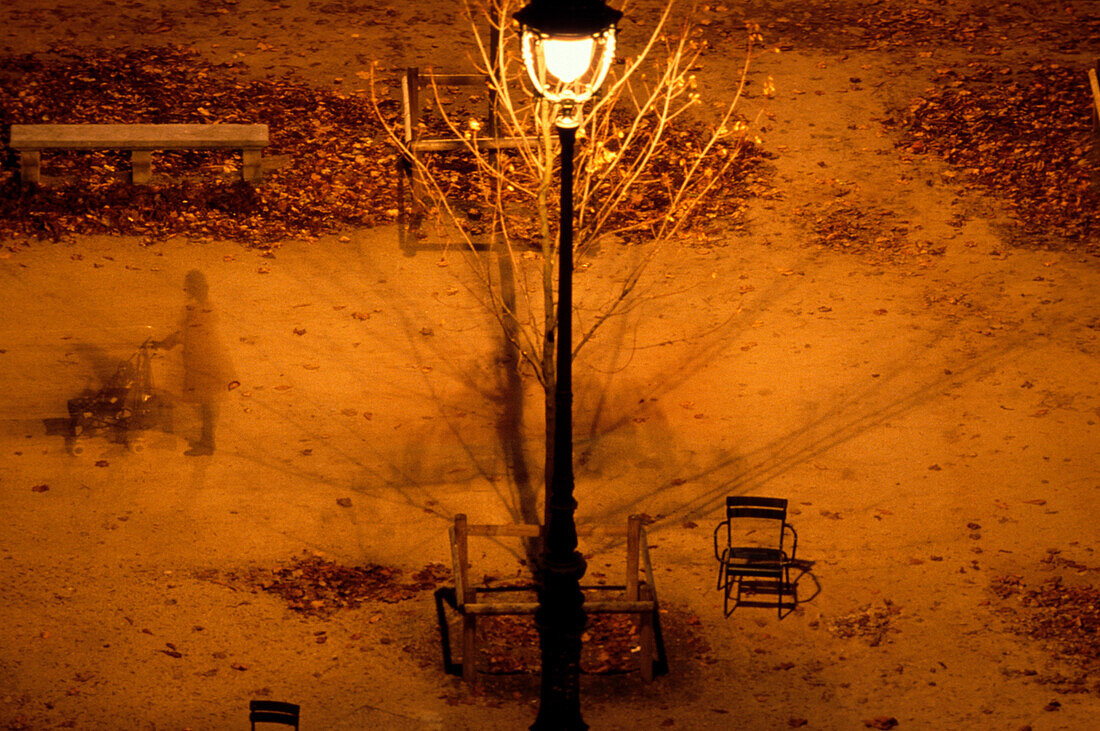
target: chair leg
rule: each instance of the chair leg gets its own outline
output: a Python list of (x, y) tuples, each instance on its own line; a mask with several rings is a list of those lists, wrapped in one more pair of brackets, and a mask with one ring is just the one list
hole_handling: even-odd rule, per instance
[[(728, 618), (737, 607), (740, 602), (740, 597), (741, 587), (740, 578), (731, 576), (728, 571), (726, 573), (723, 592), (724, 596), (724, 615)], [(732, 607), (730, 605), (730, 597), (731, 591), (735, 584), (738, 592), (734, 598)]]
[(785, 592), (792, 597), (792, 603), (790, 609), (793, 611), (797, 603), (796, 599), (790, 579), (790, 569), (789, 565), (784, 565), (782, 574), (778, 605), (779, 617), (781, 620), (783, 616), (783, 597)]

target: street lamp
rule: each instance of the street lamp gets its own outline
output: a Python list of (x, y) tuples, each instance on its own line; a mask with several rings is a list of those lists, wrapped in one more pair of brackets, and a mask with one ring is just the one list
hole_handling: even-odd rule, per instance
[(573, 249), (573, 160), (576, 132), (581, 120), (581, 107), (603, 83), (615, 55), (615, 26), (622, 13), (607, 6), (603, 0), (532, 0), (512, 17), (521, 25), (523, 61), (537, 93), (557, 107), (556, 125), (561, 148), (561, 182), (558, 299), (557, 308), (555, 409), (551, 477), (547, 490), (546, 524), (540, 563), (539, 606), (535, 616), (540, 638), (541, 681), (539, 714), (531, 728), (540, 731), (570, 731), (589, 728), (581, 718), (579, 695), (581, 636), (586, 623), (580, 581), (585, 572), (585, 563), (577, 548), (572, 450), (572, 336), (571, 332)]

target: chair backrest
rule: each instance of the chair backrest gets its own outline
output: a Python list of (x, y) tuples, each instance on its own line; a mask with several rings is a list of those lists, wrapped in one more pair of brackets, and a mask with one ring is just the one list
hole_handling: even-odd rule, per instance
[(291, 726), (297, 730), (299, 725), (299, 705), (290, 703), (277, 701), (254, 700), (249, 703), (250, 714), (249, 718), (252, 729), (254, 731), (257, 723), (273, 723)]
[(779, 498), (748, 496), (727, 496), (726, 501), (726, 536), (728, 545), (772, 547), (783, 548), (788, 499)]
[(746, 496), (727, 496), (726, 501), (726, 512), (727, 518), (755, 518), (785, 521), (788, 500), (784, 498), (777, 498)]

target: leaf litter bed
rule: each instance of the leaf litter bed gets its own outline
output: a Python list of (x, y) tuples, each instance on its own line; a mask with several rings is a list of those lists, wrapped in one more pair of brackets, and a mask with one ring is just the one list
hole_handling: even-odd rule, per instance
[[(582, 640), (581, 670), (586, 701), (596, 703), (619, 701), (645, 694), (682, 697), (683, 693), (690, 692), (705, 667), (717, 662), (706, 638), (700, 617), (675, 606), (660, 609), (662, 629), (669, 665), (669, 674), (656, 683), (643, 684), (638, 673), (639, 638), (633, 618), (624, 614), (589, 614)], [(494, 707), (507, 699), (532, 698), (537, 696), (540, 671), (539, 635), (532, 616), (487, 616), (479, 619), (478, 628), (480, 653), (478, 659), (479, 683), (476, 693), (470, 693), (463, 684), (442, 696), (451, 705), (483, 703)], [(439, 666), (439, 648), (437, 639), (434, 644), (421, 643), (415, 650), (427, 666)], [(454, 622), (451, 628), (451, 639), (461, 637), (461, 622)]]
[[(269, 248), (288, 238), (312, 238), (353, 226), (372, 226), (397, 221), (396, 152), (385, 130), (399, 128), (400, 104), (383, 98), (376, 109), (368, 93), (316, 89), (291, 76), (252, 80), (241, 63), (212, 64), (182, 46), (124, 50), (58, 48), (38, 55), (0, 56), (0, 142), (7, 143), (10, 123), (266, 123), (270, 129), (270, 146), (265, 149), (263, 183), (254, 187), (239, 181), (239, 160), (229, 151), (168, 151), (154, 155), (154, 181), (149, 187), (128, 184), (129, 156), (121, 151), (45, 152), (42, 167), (49, 186), (28, 186), (19, 182), (17, 154), (9, 150), (0, 164), (0, 237), (69, 240), (75, 235), (117, 234), (140, 236), (146, 244), (178, 236), (236, 241), (255, 248)], [(715, 219), (743, 210), (747, 199), (770, 191), (757, 169), (768, 153), (743, 141), (727, 152), (739, 156), (736, 173), (724, 177), (694, 214), (694, 220), (711, 228)], [(624, 220), (652, 210), (698, 144), (698, 130), (686, 124), (672, 124), (660, 170), (617, 212)], [(460, 155), (434, 156), (431, 164), (460, 191), (469, 189), (470, 166)], [(440, 119), (427, 115), (429, 131), (445, 131)], [(466, 114), (467, 98), (456, 113)]]
[(308, 554), (292, 561), (289, 565), (274, 569), (252, 569), (243, 573), (208, 570), (197, 573), (196, 578), (215, 582), (236, 589), (240, 587), (253, 591), (273, 594), (283, 600), (292, 611), (311, 616), (326, 617), (341, 609), (355, 609), (367, 602), (397, 603), (418, 597), (449, 579), (450, 571), (441, 564), (431, 563), (411, 574), (411, 581), (401, 581), (403, 572), (398, 568), (374, 564), (349, 567), (318, 556)]
[(832, 50), (904, 51), (914, 48), (942, 49), (949, 44), (968, 51), (995, 55), (1016, 47), (1049, 47), (1070, 52), (1089, 47), (1100, 32), (1100, 18), (1080, 4), (1006, 3), (995, 0), (971, 0), (967, 2), (943, 0), (819, 0), (811, 4), (786, 0), (750, 0), (742, 3), (718, 3), (714, 26), (722, 29), (738, 24), (742, 17), (758, 22), (769, 42), (779, 40), (781, 47), (812, 45)]
[[(1011, 629), (1018, 634), (1040, 642), (1054, 657), (1067, 663), (1078, 671), (1075, 677), (1057, 676), (1036, 678), (1040, 681), (1059, 686), (1066, 692), (1092, 692), (1100, 695), (1100, 682), (1095, 679), (1100, 666), (1100, 587), (1084, 581), (1067, 582), (1059, 574), (1037, 584), (1027, 581), (1021, 575), (1007, 574), (995, 577), (991, 582), (991, 591), (1002, 603), (999, 613), (1005, 616)], [(1042, 561), (1046, 570), (1070, 570), (1079, 575), (1095, 573), (1100, 570), (1065, 560), (1055, 554), (1050, 554)], [(1036, 670), (1015, 671), (1024, 676), (1039, 676)], [(1094, 683), (1089, 687), (1090, 678)]]
[(1090, 159), (1092, 124), (1089, 116), (1090, 94), (1084, 68), (1057, 64), (1038, 64), (1022, 70), (974, 62), (963, 69), (937, 68), (936, 87), (893, 116), (890, 125), (901, 131), (900, 149), (914, 155), (935, 155), (953, 167), (944, 177), (975, 185), (1006, 201), (1021, 231), (1040, 240), (1045, 248), (1083, 249), (1091, 253), (1100, 253), (1100, 191), (1092, 180), (1096, 163)]
[[(368, 603), (393, 604), (415, 599), (426, 601), (425, 594), (450, 581), (451, 572), (441, 564), (431, 562), (405, 579), (402, 569), (376, 564), (346, 566), (313, 554), (306, 554), (274, 569), (256, 568), (241, 572), (205, 570), (196, 573), (194, 578), (220, 584), (236, 590), (268, 593), (280, 598), (292, 612), (325, 620), (341, 610), (354, 610)], [(480, 653), (478, 660), (479, 672), (491, 676), (536, 676), (539, 671), (539, 640), (533, 617), (490, 616), (482, 618), (478, 625)], [(619, 675), (637, 670), (640, 641), (635, 618), (624, 614), (590, 614), (583, 637), (582, 672), (592, 675)], [(662, 622), (667, 625), (664, 636), (671, 645), (671, 652), (699, 663), (714, 662), (697, 616), (676, 610), (662, 610)], [(440, 664), (438, 638), (414, 644), (426, 665)], [(452, 618), (451, 637), (461, 637), (460, 621), (456, 614)], [(504, 681), (498, 690), (505, 691), (511, 687)]]
[[(290, 76), (260, 80), (246, 78), (242, 64), (211, 64), (181, 46), (116, 51), (55, 49), (47, 54), (0, 57), (0, 121), (6, 145), (11, 123), (268, 123), (271, 140), (263, 155), (278, 169), (265, 169), (264, 182), (256, 188), (239, 182), (239, 161), (227, 152), (167, 152), (154, 155), (154, 185), (134, 187), (125, 180), (130, 164), (124, 152), (43, 153), (43, 173), (63, 183), (40, 187), (23, 186), (18, 179), (16, 154), (9, 151), (0, 174), (0, 236), (62, 240), (77, 234), (119, 234), (140, 236), (149, 242), (185, 235), (203, 239), (229, 239), (262, 249), (289, 237), (313, 237), (345, 227), (374, 225), (396, 219), (393, 179), (396, 158), (368, 96), (312, 88)], [(399, 111), (396, 102), (385, 101), (381, 111), (396, 120)]]
[[(645, 151), (637, 142), (620, 151), (619, 142), (631, 129), (635, 119), (632, 113), (619, 107), (607, 118), (606, 139), (596, 146), (581, 140), (577, 148), (575, 164), (577, 171), (590, 165), (600, 167), (599, 154), (622, 153), (621, 161), (589, 195), (589, 205), (578, 213), (578, 239), (585, 234), (585, 221), (598, 215), (596, 201), (604, 200), (612, 189), (633, 177), (618, 205), (610, 213), (604, 227), (625, 244), (651, 241), (658, 231), (675, 193), (686, 180), (695, 160), (706, 158), (700, 174), (688, 189), (696, 192), (709, 185), (707, 192), (684, 217), (680, 234), (681, 239), (704, 239), (729, 226), (742, 229), (749, 199), (773, 199), (777, 194), (770, 181), (772, 171), (766, 162), (776, 157), (750, 138), (731, 135), (707, 149), (710, 132), (702, 121), (662, 120), (652, 111), (638, 118), (634, 137), (643, 140), (660, 137), (654, 155), (639, 176), (633, 166)], [(496, 185), (470, 159), (460, 155), (427, 153), (422, 157), (431, 177), (438, 181), (444, 196), (458, 204), (459, 222), (472, 238), (485, 235), (492, 227), (491, 216), (486, 216), (487, 201), (493, 201)], [(510, 234), (538, 249), (539, 223), (530, 199), (518, 191), (502, 194), (508, 208), (531, 213), (509, 217)], [(425, 108), (422, 118), (426, 137), (445, 137), (452, 134), (438, 106)], [(525, 169), (518, 152), (504, 150), (498, 153), (505, 169)], [(445, 112), (446, 118), (457, 124), (466, 106)], [(555, 196), (547, 203), (551, 221), (559, 215)], [(440, 95), (444, 101), (457, 101), (452, 90), (441, 86)], [(538, 181), (519, 175), (532, 190), (537, 188)], [(721, 175), (717, 172), (728, 162), (730, 167)], [(465, 102), (478, 101), (472, 95)], [(737, 124), (746, 124), (746, 120), (739, 118)]]

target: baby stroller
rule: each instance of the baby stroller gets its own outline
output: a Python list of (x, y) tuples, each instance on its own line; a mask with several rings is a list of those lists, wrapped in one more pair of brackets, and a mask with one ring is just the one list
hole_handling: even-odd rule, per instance
[(70, 452), (78, 455), (84, 453), (82, 439), (103, 435), (115, 442), (124, 444), (132, 451), (140, 451), (143, 447), (142, 433), (158, 424), (168, 426), (169, 405), (153, 391), (151, 359), (155, 341), (148, 339), (126, 361), (122, 362), (115, 373), (99, 391), (68, 400), (70, 420)]

